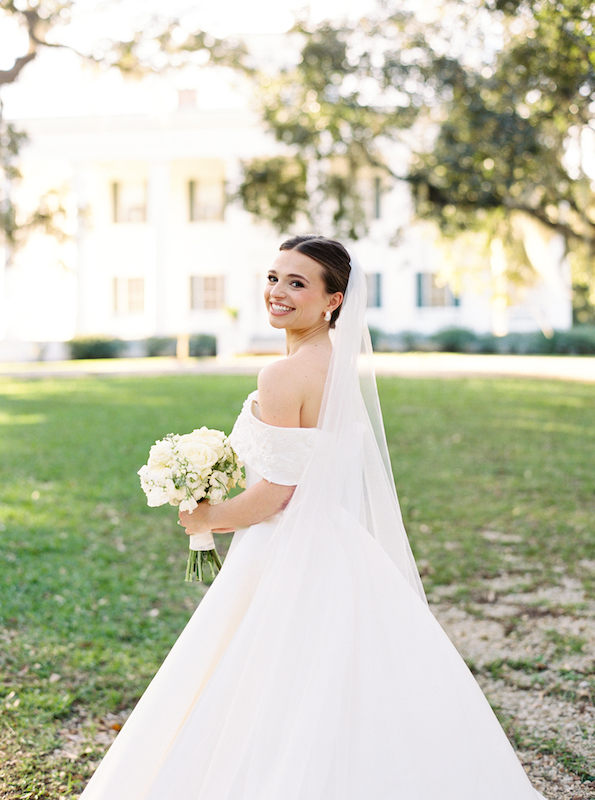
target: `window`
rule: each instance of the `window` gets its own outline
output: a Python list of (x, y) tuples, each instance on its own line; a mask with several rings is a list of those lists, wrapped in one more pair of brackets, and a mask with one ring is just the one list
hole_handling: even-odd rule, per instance
[(225, 281), (224, 276), (191, 276), (190, 281), (190, 306), (192, 310), (208, 310), (219, 309), (224, 306), (224, 295)]
[(189, 180), (188, 185), (189, 217), (189, 221), (193, 222), (211, 220), (223, 220), (225, 200), (224, 181), (217, 179), (203, 180)]
[(425, 272), (423, 273), (417, 273), (417, 307), (446, 307), (459, 305), (459, 298), (454, 296), (447, 284), (434, 273)]
[(358, 180), (358, 188), (361, 198), (363, 210), (368, 220), (379, 220), (382, 216), (382, 197), (384, 189), (381, 176), (367, 175)]
[(116, 314), (137, 314), (144, 313), (145, 307), (145, 291), (143, 278), (133, 278), (115, 277), (113, 280), (113, 292), (114, 310)]
[(382, 275), (379, 273), (366, 274), (367, 284), (367, 306), (370, 308), (378, 308), (382, 306)]
[(147, 189), (145, 181), (128, 181), (124, 182), (112, 182), (112, 218), (114, 223), (137, 223), (146, 221)]

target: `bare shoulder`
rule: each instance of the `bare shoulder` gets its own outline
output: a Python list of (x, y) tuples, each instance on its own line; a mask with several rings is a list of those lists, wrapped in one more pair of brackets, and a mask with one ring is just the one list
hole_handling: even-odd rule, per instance
[(259, 403), (262, 420), (269, 424), (285, 427), (313, 427), (317, 424), (329, 362), (330, 354), (326, 349), (316, 348), (303, 348), (294, 355), (268, 365), (259, 373), (258, 384)]
[(292, 367), (291, 358), (285, 358), (268, 365), (261, 370), (258, 377), (258, 400), (261, 419), (268, 424), (283, 427), (300, 427), (300, 413), (303, 400), (300, 383)]

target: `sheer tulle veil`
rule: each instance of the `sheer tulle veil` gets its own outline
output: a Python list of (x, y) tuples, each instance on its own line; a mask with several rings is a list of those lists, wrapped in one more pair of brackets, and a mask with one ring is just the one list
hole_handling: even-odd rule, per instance
[(351, 271), (340, 315), (333, 331), (333, 351), (318, 425), (322, 434), (311, 460), (287, 510), (282, 524), (306, 531), (318, 528), (321, 517), (325, 514), (336, 524), (338, 514), (355, 518), (366, 531), (376, 539), (420, 597), (425, 601), (424, 591), (403, 524), (392, 472), (375, 377), (370, 336), (365, 317), (367, 301), (367, 286), (366, 277), (356, 257), (350, 251)]

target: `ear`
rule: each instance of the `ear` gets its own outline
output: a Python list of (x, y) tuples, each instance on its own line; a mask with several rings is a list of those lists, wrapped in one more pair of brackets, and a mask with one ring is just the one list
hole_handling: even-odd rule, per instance
[(342, 292), (337, 292), (330, 296), (327, 306), (327, 310), (331, 312), (331, 313), (335, 311), (342, 303), (344, 296)]

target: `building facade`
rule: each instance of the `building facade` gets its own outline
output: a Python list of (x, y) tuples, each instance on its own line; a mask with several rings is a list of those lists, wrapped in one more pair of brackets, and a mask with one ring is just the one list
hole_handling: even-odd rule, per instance
[[(232, 198), (243, 160), (277, 154), (279, 146), (265, 132), (256, 115), (247, 109), (202, 111), (182, 95), (179, 109), (170, 113), (30, 120), (26, 124), (31, 141), (23, 153), (22, 174), (16, 198), (25, 209), (45, 193), (64, 209), (66, 237), (63, 242), (36, 232), (19, 251), (7, 255), (1, 287), (0, 358), (56, 357), (64, 352), (57, 344), (78, 335), (112, 336), (131, 341), (199, 333), (216, 335), (220, 354), (279, 350), (283, 342), (268, 325), (262, 300), (265, 273), (282, 238), (266, 224), (255, 220)], [(414, 223), (408, 185), (399, 182), (387, 192), (372, 175), (365, 187), (370, 221), (370, 236), (352, 245), (368, 276), (370, 326), (388, 332), (410, 331), (429, 334), (450, 326), (465, 327), (481, 333), (569, 328), (571, 321), (571, 299), (567, 270), (559, 240), (541, 240), (530, 230), (541, 276), (516, 305), (505, 305), (498, 293), (499, 252), (494, 252), (473, 280), (462, 279), (454, 286), (445, 282), (445, 255), (430, 224)], [(464, 245), (454, 257), (465, 261)], [(396, 151), (394, 158), (406, 158), (408, 154)]]

